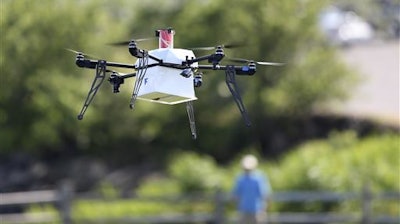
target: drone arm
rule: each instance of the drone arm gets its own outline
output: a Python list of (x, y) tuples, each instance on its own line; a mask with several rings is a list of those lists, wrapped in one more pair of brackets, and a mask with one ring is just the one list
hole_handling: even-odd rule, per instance
[(107, 62), (107, 64), (106, 65), (110, 67), (125, 68), (135, 69), (135, 66), (131, 64), (118, 63), (114, 62)]
[(190, 59), (186, 60), (186, 64), (190, 64), (189, 65), (194, 63), (206, 60), (210, 60), (210, 58), (212, 58), (214, 54), (210, 54), (212, 55), (208, 55), (199, 57), (192, 59)]
[(128, 74), (121, 75), (119, 76), (123, 79), (134, 77), (136, 76), (136, 73), (132, 73)]
[(156, 57), (152, 55), (148, 54), (148, 56), (149, 58), (154, 60), (158, 62), (159, 63), (163, 63), (163, 60)]
[(228, 68), (235, 71), (235, 75), (250, 75), (248, 76), (254, 75), (256, 71), (255, 68), (252, 68), (248, 66), (238, 66), (230, 65), (222, 66), (204, 65), (198, 65), (198, 69), (213, 70), (228, 70)]
[(77, 59), (76, 62), (76, 64), (78, 67), (85, 68), (95, 69), (97, 65), (98, 61), (94, 60), (82, 59)]
[[(102, 61), (104, 60), (94, 60), (84, 59), (75, 60), (78, 67), (94, 69), (96, 69), (100, 61)], [(105, 66), (111, 67), (122, 68), (128, 68), (135, 69), (135, 66), (130, 64), (119, 63), (115, 62), (108, 62), (104, 61), (105, 62)]]
[(194, 63), (206, 60), (210, 63), (212, 63), (212, 69), (216, 69), (220, 66), (219, 63), (223, 58), (224, 56), (223, 52), (219, 52), (221, 53), (216, 53), (209, 55), (204, 56), (192, 59), (187, 59), (186, 61), (182, 62), (182, 65), (191, 65)]

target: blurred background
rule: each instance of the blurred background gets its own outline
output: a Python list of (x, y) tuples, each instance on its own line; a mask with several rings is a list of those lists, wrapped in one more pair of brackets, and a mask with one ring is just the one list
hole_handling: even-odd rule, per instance
[[(162, 202), (151, 200), (137, 202), (133, 198), (221, 193), (228, 198), (235, 176), (240, 172), (239, 159), (244, 153), (254, 153), (261, 161), (260, 169), (268, 174), (275, 196), (268, 211), (274, 214), (293, 212), (349, 212), (356, 215), (369, 211), (394, 217), (395, 223), (399, 221), (400, 162), (399, 133), (399, 74), (400, 0), (251, 0), (247, 1), (199, 0), (150, 1), (126, 0), (50, 1), (0, 0), (0, 202), (0, 214), (57, 213), (61, 206), (56, 203), (44, 204), (5, 203), (6, 193), (55, 190), (66, 183), (74, 194), (96, 195), (110, 200), (94, 201), (77, 197), (70, 205), (69, 216), (76, 220), (103, 218), (139, 217), (158, 214), (215, 214), (214, 204), (199, 200), (189, 202), (184, 200)], [(135, 63), (126, 47), (113, 47), (106, 43), (153, 36), (156, 29), (172, 27), (176, 30), (175, 48), (203, 47), (235, 42), (246, 43), (241, 49), (225, 49), (226, 56), (287, 63), (284, 67), (258, 67), (255, 76), (236, 78), (253, 126), (247, 128), (226, 86), (223, 72), (208, 72), (203, 77), (203, 86), (195, 90), (198, 100), (194, 102), (198, 139), (192, 140), (184, 105), (169, 106), (138, 101), (135, 110), (128, 109), (135, 79), (126, 80), (118, 94), (113, 94), (111, 84), (105, 82), (88, 110), (84, 120), (76, 120), (94, 76), (94, 70), (79, 69), (75, 64), (75, 55), (64, 49), (69, 48), (112, 61)], [(362, 194), (369, 193), (388, 195), (382, 198), (390, 201), (372, 203), (369, 207), (354, 201), (285, 201), (278, 192), (325, 192)], [(235, 207), (228, 199), (221, 209), (226, 217), (234, 216)], [(139, 43), (142, 49), (157, 49), (157, 40)], [(195, 52), (198, 57), (212, 52)], [(138, 223), (156, 223), (148, 220)]]

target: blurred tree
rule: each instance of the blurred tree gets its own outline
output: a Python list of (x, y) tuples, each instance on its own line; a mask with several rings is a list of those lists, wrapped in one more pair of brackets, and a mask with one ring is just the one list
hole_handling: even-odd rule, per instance
[[(196, 91), (199, 99), (195, 104), (197, 120), (200, 134), (197, 150), (208, 152), (222, 159), (234, 151), (249, 147), (261, 148), (266, 153), (275, 153), (291, 144), (291, 138), (302, 135), (304, 122), (312, 115), (312, 111), (333, 99), (343, 99), (353, 83), (354, 78), (336, 58), (334, 50), (327, 45), (319, 32), (317, 25), (318, 14), (327, 1), (261, 1), (257, 0), (245, 1), (203, 1), (191, 0), (171, 7), (168, 2), (157, 1), (156, 7), (146, 5), (139, 10), (134, 21), (143, 21), (143, 23), (132, 22), (132, 30), (144, 30), (148, 27), (171, 26), (177, 30), (175, 47), (192, 47), (234, 42), (245, 42), (246, 46), (237, 50), (226, 50), (227, 57), (240, 57), (261, 60), (285, 62), (286, 67), (266, 67), (258, 66), (258, 73), (253, 77), (238, 77), (244, 100), (253, 122), (253, 127), (247, 130), (242, 123), (241, 117), (224, 83), (224, 72), (210, 72), (204, 76), (204, 85)], [(176, 140), (183, 137), (173, 134), (166, 137)], [(197, 55), (206, 54), (211, 52), (197, 52)], [(185, 114), (181, 113), (183, 123)]]
[[(62, 141), (60, 132), (70, 132), (75, 126), (67, 114), (73, 111), (73, 101), (77, 99), (79, 82), (74, 82), (75, 75), (68, 75), (62, 76), (63, 71), (71, 70), (71, 66), (62, 62), (67, 60), (69, 55), (62, 53), (62, 43), (68, 42), (72, 45), (78, 45), (82, 38), (76, 34), (90, 28), (90, 23), (83, 24), (84, 17), (78, 13), (71, 17), (74, 11), (71, 5), (59, 1), (52, 3), (48, 1), (40, 4), (30, 1), (2, 1), (2, 11), (1, 30), (4, 31), (0, 38), (1, 48), (1, 81), (2, 87), (0, 91), (1, 101), (1, 150), (35, 149), (39, 146), (51, 147)], [(59, 10), (48, 10), (55, 7)], [(77, 29), (70, 29), (71, 25)], [(66, 81), (71, 85), (65, 85)]]
[[(0, 150), (4, 152), (14, 150), (30, 150), (38, 152), (52, 150), (88, 150), (92, 153), (105, 155), (111, 159), (113, 154), (121, 159), (141, 161), (143, 157), (163, 159), (172, 150), (179, 148), (199, 151), (213, 155), (220, 160), (227, 159), (237, 151), (247, 148), (262, 149), (264, 153), (275, 153), (293, 143), (292, 140), (303, 136), (303, 125), (312, 114), (313, 110), (330, 100), (344, 97), (352, 81), (351, 75), (335, 57), (334, 51), (323, 40), (316, 25), (317, 16), (326, 1), (295, 1), (253, 0), (245, 1), (233, 0), (228, 3), (222, 0), (208, 1), (193, 0), (144, 2), (140, 1), (50, 1), (6, 1), (2, 1), (1, 38), (0, 67), (1, 71), (0, 108)], [(75, 116), (79, 111), (95, 71), (81, 70), (75, 67), (72, 55), (63, 51), (64, 47), (87, 51), (109, 59), (128, 62), (132, 60), (126, 49), (112, 49), (102, 44), (121, 38), (143, 37), (153, 35), (155, 29), (172, 26), (177, 30), (175, 47), (193, 47), (234, 42), (245, 42), (246, 46), (237, 50), (226, 50), (227, 57), (241, 57), (259, 60), (278, 61), (288, 63), (285, 67), (259, 67), (255, 77), (238, 77), (244, 101), (253, 122), (253, 128), (246, 128), (225, 84), (224, 72), (210, 72), (204, 75), (204, 85), (196, 91), (199, 99), (195, 104), (196, 118), (200, 138), (192, 142), (184, 104), (173, 107), (140, 102), (133, 113), (127, 108), (134, 80), (129, 80), (121, 89), (120, 96), (113, 95), (107, 83), (99, 92), (83, 121), (78, 123)], [(196, 52), (199, 56), (211, 52)]]
[(169, 174), (171, 178), (177, 181), (179, 185), (181, 192), (186, 193), (199, 193), (214, 190), (219, 187), (221, 180), (221, 173), (216, 164), (213, 158), (207, 156), (203, 156), (199, 155), (194, 152), (188, 152), (176, 154), (169, 164), (168, 168)]
[(43, 1), (39, 2), (21, 0), (19, 1), (2, 1), (1, 6), (1, 30), (4, 31), (0, 38), (1, 47), (0, 66), (1, 73), (0, 108), (0, 123), (2, 127), (0, 131), (1, 151), (24, 150), (41, 151), (66, 149), (71, 150), (79, 148), (79, 144), (85, 144), (86, 139), (93, 137), (88, 135), (88, 127), (94, 123), (88, 118), (89, 122), (77, 124), (75, 115), (79, 109), (88, 90), (92, 77), (83, 76), (83, 71), (75, 68), (73, 54), (68, 53), (64, 48), (75, 48), (79, 50), (98, 48), (99, 43), (104, 44), (104, 39), (100, 38), (105, 32), (117, 32), (116, 30), (110, 31), (111, 25), (107, 24), (110, 20), (109, 15), (102, 13), (103, 5), (96, 1), (88, 2)]

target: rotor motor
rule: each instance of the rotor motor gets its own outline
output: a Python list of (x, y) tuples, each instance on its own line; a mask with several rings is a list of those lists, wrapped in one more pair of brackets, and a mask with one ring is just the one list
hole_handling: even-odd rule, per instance
[(84, 67), (84, 55), (82, 53), (78, 53), (76, 56), (76, 65), (80, 67)]
[(128, 46), (130, 54), (135, 57), (138, 55), (138, 49), (135, 41), (133, 39), (129, 44)]

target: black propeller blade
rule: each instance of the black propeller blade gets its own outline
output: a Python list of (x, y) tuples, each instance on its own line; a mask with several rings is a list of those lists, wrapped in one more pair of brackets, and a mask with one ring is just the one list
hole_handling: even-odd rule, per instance
[(107, 45), (116, 46), (126, 46), (133, 41), (136, 42), (140, 42), (156, 39), (156, 37), (151, 37), (149, 38), (143, 38), (137, 39), (133, 39), (129, 41), (123, 41), (110, 43)]
[(188, 49), (195, 50), (213, 50), (219, 48), (230, 49), (242, 47), (246, 44), (242, 43), (231, 43), (229, 44), (223, 44), (215, 46), (201, 47), (190, 48)]
[(64, 49), (66, 50), (76, 54), (83, 54), (83, 53), (72, 49), (66, 48)]
[(64, 49), (70, 52), (74, 53), (78, 55), (80, 55), (94, 59), (99, 60), (99, 58), (90, 54), (88, 54), (78, 51), (68, 48), (66, 48)]
[(255, 63), (261, 65), (265, 65), (269, 66), (267, 65), (274, 66), (281, 66), (285, 65), (285, 63), (273, 62), (267, 62), (255, 61), (246, 59), (238, 58), (231, 58), (233, 59), (228, 59), (231, 61), (241, 63)]

